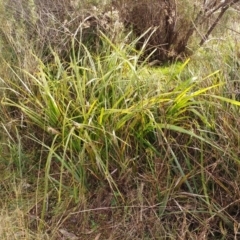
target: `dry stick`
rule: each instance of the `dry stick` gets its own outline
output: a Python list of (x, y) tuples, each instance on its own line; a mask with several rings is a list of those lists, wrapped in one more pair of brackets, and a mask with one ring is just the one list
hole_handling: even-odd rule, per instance
[(240, 34), (240, 32), (228, 27), (225, 27), (225, 28), (238, 34)]
[(236, 0), (226, 1), (226, 0), (224, 1), (217, 6), (214, 10), (210, 11), (210, 12), (207, 16), (209, 17), (211, 15), (219, 9), (221, 8), (221, 12), (220, 13), (215, 21), (209, 29), (205, 35), (202, 39), (199, 45), (201, 46), (205, 43), (209, 36), (216, 26), (228, 8), (239, 2), (240, 2), (240, 0)]
[(225, 6), (227, 7), (223, 7), (220, 13), (217, 18), (212, 25), (208, 30), (204, 37), (202, 39), (199, 45), (201, 46), (205, 43), (209, 36), (216, 26), (226, 11), (229, 7), (230, 6)]

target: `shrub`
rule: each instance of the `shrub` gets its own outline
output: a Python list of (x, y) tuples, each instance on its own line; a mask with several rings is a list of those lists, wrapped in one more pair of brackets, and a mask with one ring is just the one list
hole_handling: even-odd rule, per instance
[[(14, 1), (0, 2), (1, 19), (0, 34), (1, 41), (10, 49), (5, 49), (8, 56), (4, 55), (7, 61), (11, 62), (11, 65), (16, 65), (22, 68), (28, 69), (33, 66), (34, 61), (31, 56), (32, 53), (40, 58), (45, 62), (49, 62), (53, 60), (52, 50), (57, 53), (61, 59), (68, 58), (72, 48), (73, 40), (74, 40), (76, 52), (80, 42), (85, 44), (88, 48), (98, 52), (100, 45), (100, 31), (103, 32), (111, 38), (116, 40), (121, 34), (123, 27), (119, 19), (117, 11), (109, 11), (100, 4), (94, 6), (93, 2), (85, 1), (80, 2), (76, 1), (57, 0), (55, 1), (45, 0), (41, 1), (15, 0)], [(68, 61), (70, 59), (64, 59)]]
[[(154, 28), (156, 30), (149, 40), (147, 47), (147, 55), (155, 49), (156, 49), (152, 57), (161, 61), (173, 60), (190, 53), (187, 48), (189, 41), (193, 34), (197, 31), (200, 39), (199, 44), (202, 45), (206, 40), (214, 29), (228, 8), (238, 2), (240, 0), (228, 1), (213, 1), (209, 3), (197, 0), (194, 3), (186, 0), (172, 0), (168, 1), (158, 0), (141, 0), (137, 1), (125, 0), (120, 1), (116, 1), (115, 6), (119, 9), (121, 9), (121, 16), (127, 27), (131, 27), (136, 35), (139, 36), (149, 28)], [(145, 36), (139, 44), (142, 45), (148, 36)]]

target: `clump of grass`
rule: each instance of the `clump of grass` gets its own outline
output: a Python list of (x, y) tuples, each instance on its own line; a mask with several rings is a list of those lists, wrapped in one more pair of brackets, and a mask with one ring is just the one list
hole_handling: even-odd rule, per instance
[(5, 213), (4, 211), (1, 211), (0, 216), (1, 223), (0, 226), (0, 235), (1, 239), (7, 240), (14, 239), (24, 239), (28, 240), (35, 239), (50, 239), (47, 234), (41, 233), (43, 234), (37, 234), (27, 228), (29, 227), (26, 226), (26, 222), (24, 214), (20, 209), (16, 209), (16, 210), (10, 213), (9, 212)]
[[(70, 229), (70, 221), (76, 221), (76, 215), (82, 222), (80, 229), (88, 228), (93, 229), (98, 228), (102, 221), (110, 221), (104, 212), (115, 213), (122, 218), (121, 224), (129, 220), (135, 230), (126, 239), (146, 236), (154, 238), (158, 235), (167, 237), (170, 232), (168, 225), (174, 218), (176, 232), (170, 234), (174, 238), (180, 234), (183, 238), (193, 235), (211, 234), (212, 230), (206, 226), (214, 219), (216, 224), (221, 224), (233, 232), (235, 221), (221, 211), (232, 204), (218, 201), (214, 194), (231, 193), (227, 187), (227, 181), (231, 181), (232, 174), (236, 174), (233, 166), (239, 166), (234, 147), (225, 148), (227, 136), (233, 136), (233, 129), (229, 132), (224, 124), (227, 107), (218, 100), (239, 106), (237, 101), (220, 97), (224, 83), (222, 76), (218, 71), (203, 77), (184, 73), (188, 67), (188, 61), (157, 70), (138, 65), (143, 49), (137, 53), (134, 49), (137, 40), (128, 45), (124, 41), (118, 45), (111, 42), (106, 36), (102, 35), (104, 51), (97, 55), (92, 53), (80, 42), (78, 52), (73, 52), (70, 63), (62, 62), (57, 53), (53, 52), (54, 60), (51, 64), (45, 64), (38, 59), (38, 70), (32, 74), (21, 69), (25, 80), (19, 77), (17, 81), (5, 80), (5, 96), (2, 100), (2, 105), (15, 109), (23, 117), (15, 120), (16, 128), (20, 130), (24, 152), (31, 142), (39, 144), (43, 153), (38, 153), (42, 162), (39, 166), (43, 189), (42, 197), (45, 201), (37, 204), (40, 209), (39, 216), (40, 220), (38, 227), (43, 228), (49, 212), (58, 212), (63, 206), (64, 199), (69, 196), (67, 205), (80, 206), (80, 211), (65, 212), (65, 217), (52, 218), (58, 229), (65, 224)], [(137, 220), (140, 224), (165, 219), (164, 223), (155, 226), (160, 231), (151, 232), (141, 231), (132, 223)], [(230, 115), (228, 121), (236, 121), (235, 115)], [(219, 179), (221, 172), (225, 173), (226, 179)], [(53, 207), (49, 208), (49, 199), (53, 199)], [(176, 223), (180, 221), (185, 223), (182, 227)], [(110, 218), (114, 226), (117, 219)], [(215, 230), (215, 234), (223, 234)], [(96, 208), (92, 211), (86, 208)], [(148, 212), (152, 209), (153, 215)], [(190, 224), (193, 220), (195, 225)]]
[[(150, 28), (146, 34), (130, 42), (131, 34), (121, 41), (103, 34), (98, 38), (100, 46), (96, 52), (84, 44), (81, 38), (74, 37), (67, 40), (71, 47), (66, 58), (54, 47), (48, 47), (52, 59), (48, 61), (36, 52), (33, 46), (25, 52), (24, 45), (20, 45), (21, 55), (17, 51), (19, 42), (11, 38), (12, 25), (2, 24), (2, 33), (5, 26), (5, 48), (4, 56), (1, 60), (1, 117), (0, 171), (1, 205), (4, 209), (0, 214), (6, 224), (0, 225), (0, 238), (7, 239), (23, 237), (27, 239), (53, 239), (57, 238), (106, 239), (112, 238), (135, 239), (209, 239), (214, 238), (237, 239), (239, 216), (238, 212), (239, 186), (239, 103), (236, 95), (229, 94), (231, 87), (236, 87), (231, 81), (238, 82), (238, 72), (231, 78), (232, 65), (237, 70), (238, 60), (234, 45), (214, 44), (210, 41), (189, 60), (155, 68), (147, 67), (148, 58), (143, 61), (144, 48), (152, 33)], [(135, 47), (142, 38), (147, 39), (142, 48), (137, 51)], [(24, 36), (24, 31), (20, 28), (16, 30), (17, 36)], [(23, 38), (25, 44), (27, 39)]]
[[(26, 157), (21, 148), (21, 142), (18, 138), (19, 142), (11, 140), (5, 141), (1, 138), (0, 151), (1, 160), (0, 163), (0, 172), (1, 170), (0, 185), (1, 190), (0, 197), (0, 204), (1, 208), (0, 217), (1, 222), (0, 225), (0, 238), (5, 240), (12, 239), (50, 239), (49, 234), (37, 230), (37, 224), (38, 222), (35, 216), (29, 210), (34, 208), (36, 202), (34, 189), (36, 185), (33, 180), (33, 174), (28, 175), (29, 167)], [(23, 167), (26, 163), (27, 168)]]

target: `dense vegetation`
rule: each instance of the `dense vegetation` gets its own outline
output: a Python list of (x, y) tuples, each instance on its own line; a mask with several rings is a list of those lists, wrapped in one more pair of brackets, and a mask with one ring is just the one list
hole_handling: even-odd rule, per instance
[[(168, 21), (157, 28), (153, 20), (164, 12), (166, 1), (139, 1), (138, 5), (125, 1), (99, 3), (95, 1), (37, 1), (17, 0), (13, 1), (0, 1), (1, 22), (0, 27), (1, 61), (0, 70), (0, 191), (0, 239), (192, 239), (239, 239), (239, 227), (240, 171), (239, 76), (240, 52), (237, 1), (224, 1), (230, 4), (219, 6), (224, 2), (216, 1), (216, 6), (208, 6), (202, 13), (203, 1), (195, 1), (194, 7), (191, 1), (170, 1), (167, 10)], [(177, 10), (172, 21), (176, 21), (176, 30), (170, 29), (169, 15), (173, 10)], [(139, 19), (144, 19), (145, 25), (140, 29)], [(199, 12), (202, 20), (195, 21)], [(218, 18), (224, 7), (224, 14)], [(190, 30), (191, 34), (183, 39)]]

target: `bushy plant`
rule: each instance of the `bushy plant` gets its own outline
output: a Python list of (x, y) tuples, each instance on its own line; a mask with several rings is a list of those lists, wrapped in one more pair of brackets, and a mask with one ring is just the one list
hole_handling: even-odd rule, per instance
[[(207, 39), (228, 9), (239, 1), (238, 0), (232, 1), (215, 1), (211, 2), (205, 1), (198, 1), (190, 2), (186, 0), (182, 1), (177, 1), (173, 0), (167, 1), (150, 0), (146, 1), (134, 1), (124, 0), (115, 2), (117, 9), (121, 9), (121, 16), (126, 26), (132, 28), (137, 37), (150, 28), (157, 29), (148, 42), (147, 50), (148, 54), (154, 50), (156, 50), (151, 58), (164, 62), (178, 59), (184, 56), (192, 53), (187, 47), (190, 40), (194, 33), (196, 33), (198, 37), (201, 46)], [(142, 39), (142, 44), (147, 36)]]
[(87, 47), (95, 52), (99, 50), (100, 44), (100, 30), (116, 41), (123, 31), (123, 27), (117, 12), (104, 7), (108, 3), (95, 4), (88, 1), (67, 1), (63, 0), (51, 1), (47, 0), (41, 1), (15, 0), (15, 1), (0, 2), (1, 20), (0, 30), (1, 34), (0, 39), (5, 46), (8, 46), (5, 53), (9, 56), (4, 55), (5, 59), (15, 60), (15, 62), (11, 61), (11, 64), (17, 66), (27, 69), (34, 68), (33, 60), (31, 57), (33, 53), (45, 62), (49, 62), (54, 58), (51, 49), (58, 54), (61, 59), (69, 60), (68, 57), (72, 48), (72, 39), (75, 39), (76, 45), (76, 49), (79, 42), (83, 42)]
[[(152, 53), (144, 58), (145, 48), (157, 30), (148, 29), (137, 38), (130, 33), (123, 36), (113, 31), (118, 26), (108, 24), (111, 18), (118, 19), (118, 13), (113, 10), (102, 15), (96, 7), (94, 11), (84, 16), (71, 35), (67, 29), (68, 45), (57, 44), (59, 39), (46, 39), (47, 52), (39, 53), (34, 43), (25, 32), (24, 22), (15, 23), (13, 15), (8, 19), (2, 19), (2, 38), (4, 49), (1, 61), (0, 95), (1, 99), (0, 116), (1, 120), (0, 165), (0, 206), (10, 211), (1, 210), (0, 217), (3, 221), (0, 225), (0, 237), (6, 239), (21, 237), (28, 239), (57, 239), (61, 238), (80, 239), (179, 239), (210, 239), (214, 238), (237, 239), (240, 217), (238, 213), (240, 175), (239, 174), (239, 102), (234, 92), (239, 75), (238, 71), (232, 72), (238, 65), (237, 47), (234, 41), (209, 41), (190, 58), (183, 62), (178, 61), (158, 67), (147, 65)], [(62, 25), (54, 25), (52, 21), (46, 23), (53, 28), (50, 32), (58, 32)], [(19, 24), (15, 35), (12, 30), (15, 24)], [(136, 50), (136, 46), (142, 39), (146, 40)], [(92, 48), (92, 42), (99, 44)], [(32, 43), (23, 46), (19, 43)], [(26, 11), (31, 8), (27, 4)], [(110, 35), (104, 33), (104, 28)]]
[[(204, 164), (203, 160), (212, 148), (215, 153), (224, 151), (223, 147), (217, 145), (212, 138), (217, 127), (214, 119), (208, 113), (214, 111), (215, 105), (211, 99), (226, 101), (233, 104), (239, 104), (235, 101), (214, 95), (214, 91), (221, 87), (220, 76), (217, 72), (197, 81), (194, 77), (183, 80), (177, 80), (179, 75), (186, 67), (188, 63), (180, 64), (175, 70), (175, 74), (168, 79), (151, 79), (149, 73), (144, 71), (144, 67), (138, 66), (139, 59), (143, 50), (135, 53), (134, 47), (138, 39), (131, 44), (122, 43), (118, 45), (112, 43), (104, 34), (102, 40), (106, 50), (99, 55), (92, 55), (84, 45), (80, 46), (79, 51), (71, 56), (71, 62), (66, 66), (61, 62), (56, 52), (54, 64), (43, 64), (40, 60), (37, 74), (25, 73), (25, 81), (19, 79), (18, 84), (11, 81), (5, 81), (7, 97), (2, 100), (2, 104), (18, 109), (22, 114), (25, 124), (26, 131), (21, 133), (24, 148), (24, 139), (27, 139), (27, 147), (32, 140), (42, 146), (40, 149), (46, 152), (44, 163), (44, 198), (48, 198), (51, 184), (55, 186), (58, 205), (62, 200), (65, 192), (71, 195), (75, 202), (83, 204), (95, 187), (108, 186), (112, 195), (111, 203), (120, 204), (128, 201), (125, 190), (134, 188), (143, 176), (148, 177), (151, 172), (152, 176), (151, 183), (160, 181), (156, 168), (162, 163), (169, 176), (161, 184), (170, 187), (168, 182), (176, 181), (175, 175), (180, 179), (173, 191), (183, 188), (193, 194), (203, 194), (206, 198), (210, 197), (204, 185), (198, 188), (199, 180), (192, 168), (201, 168)], [(46, 218), (47, 204), (43, 202), (41, 214), (42, 221)], [(205, 172), (201, 170), (202, 185), (204, 184)], [(161, 191), (151, 185), (152, 191)], [(202, 161), (198, 165), (196, 157)], [(203, 110), (209, 105), (207, 113)], [(212, 163), (211, 157), (206, 165)], [(218, 181), (212, 184), (222, 185)], [(228, 158), (233, 157), (229, 151)], [(155, 200), (162, 201), (160, 196)], [(207, 128), (208, 134), (203, 133)], [(163, 159), (168, 159), (164, 164)], [(39, 131), (43, 133), (41, 138)]]

